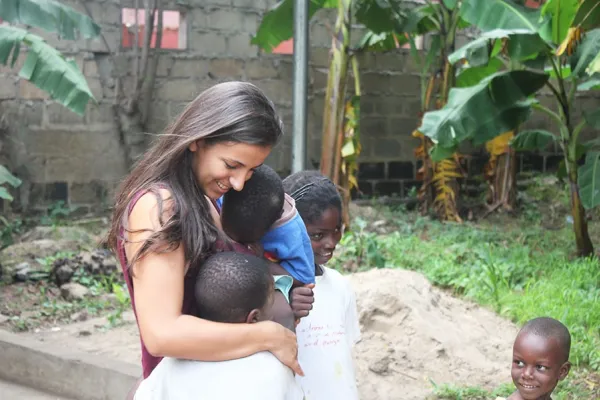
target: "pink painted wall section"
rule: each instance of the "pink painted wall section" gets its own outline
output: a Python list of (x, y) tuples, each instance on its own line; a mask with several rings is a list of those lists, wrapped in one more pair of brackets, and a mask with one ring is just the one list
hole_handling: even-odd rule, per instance
[[(161, 44), (161, 48), (166, 49), (179, 49), (186, 47), (181, 45), (180, 37), (180, 31), (181, 17), (179, 11), (171, 11), (165, 10), (163, 13), (163, 28)], [(136, 9), (124, 8), (122, 11), (122, 47), (129, 48), (133, 46), (135, 41), (135, 27)], [(140, 47), (142, 46), (145, 29), (145, 14), (144, 10), (137, 10), (138, 24), (138, 42)], [(153, 32), (151, 40), (151, 47), (154, 48), (156, 40), (156, 32)], [(155, 15), (154, 26), (156, 26), (158, 21), (158, 15)]]

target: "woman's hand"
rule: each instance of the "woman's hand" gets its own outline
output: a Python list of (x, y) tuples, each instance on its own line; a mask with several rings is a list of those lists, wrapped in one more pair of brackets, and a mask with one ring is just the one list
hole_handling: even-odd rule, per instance
[(298, 362), (298, 347), (296, 335), (292, 331), (273, 321), (264, 321), (257, 324), (264, 327), (267, 340), (269, 351), (285, 365), (289, 367), (296, 374), (304, 377), (304, 373)]
[(290, 305), (294, 313), (295, 318), (298, 320), (309, 315), (310, 310), (312, 310), (314, 301), (314, 294), (312, 289), (316, 286), (312, 283), (300, 287), (292, 288), (290, 295)]

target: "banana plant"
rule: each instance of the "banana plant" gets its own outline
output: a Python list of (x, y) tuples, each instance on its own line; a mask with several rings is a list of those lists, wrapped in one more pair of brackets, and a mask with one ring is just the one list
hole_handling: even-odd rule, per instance
[[(521, 131), (511, 141), (511, 147), (517, 151), (542, 148), (552, 142), (557, 142), (563, 152), (565, 169), (569, 184), (574, 231), (578, 256), (593, 255), (593, 246), (588, 232), (584, 209), (600, 205), (600, 152), (596, 151), (597, 142), (582, 144), (578, 138), (586, 124), (595, 129), (600, 129), (600, 111), (588, 110), (581, 121), (575, 121), (573, 110), (576, 91), (593, 90), (599, 86), (598, 57), (600, 50), (600, 3), (596, 0), (547, 0), (540, 9), (529, 9), (512, 0), (462, 0), (461, 17), (481, 30), (484, 34), (449, 56), (449, 62), (462, 64), (457, 80), (464, 79), (468, 84), (450, 91), (448, 104), (442, 110), (426, 113), (420, 130), (435, 143), (432, 155), (452, 153), (464, 141), (482, 144), (516, 128), (526, 120), (534, 110), (546, 114), (556, 124), (557, 132), (534, 130)], [(536, 102), (535, 96), (543, 88), (552, 93), (557, 103), (556, 110)], [(583, 167), (577, 166), (582, 147), (587, 153)]]
[[(399, 47), (407, 43), (410, 45), (410, 53), (418, 68), (421, 81), (421, 117), (432, 108), (439, 109), (447, 102), (449, 91), (455, 84), (454, 66), (447, 59), (448, 54), (454, 51), (457, 31), (470, 25), (460, 17), (461, 0), (445, 0), (436, 4), (429, 1), (424, 5), (406, 9), (395, 7), (393, 3), (388, 3), (396, 24), (392, 25), (390, 30), (375, 26), (362, 38), (361, 45), (368, 50), (374, 51), (379, 50), (384, 51)], [(458, 211), (459, 187), (457, 179), (464, 176), (460, 163), (461, 155), (457, 153), (447, 154), (444, 159), (432, 160), (430, 153), (434, 143), (417, 128), (412, 135), (421, 142), (415, 150), (415, 157), (422, 162), (416, 177), (423, 182), (418, 194), (422, 214), (427, 213), (432, 205), (440, 219), (461, 222)], [(423, 54), (416, 46), (416, 37), (429, 33), (431, 41), (427, 54)]]
[[(83, 75), (74, 60), (68, 59), (57, 50), (46, 43), (43, 38), (18, 27), (10, 25), (0, 25), (0, 64), (14, 66), (24, 44), (27, 49), (27, 57), (19, 73), (20, 77), (27, 80), (46, 92), (54, 99), (79, 115), (83, 115), (89, 100), (95, 100)], [(51, 0), (0, 0), (0, 18), (9, 23), (20, 24), (40, 28), (48, 32), (55, 33), (61, 38), (72, 40), (82, 37), (88, 39), (97, 37), (100, 33), (100, 27), (88, 17), (57, 1)]]
[[(356, 173), (358, 168), (358, 158), (361, 149), (359, 137), (360, 103), (360, 79), (357, 55), (363, 48), (351, 48), (350, 41), (353, 23), (357, 22), (372, 28), (383, 26), (383, 30), (391, 30), (396, 21), (391, 17), (390, 9), (402, 1), (388, 3), (368, 0), (311, 0), (309, 7), (309, 19), (321, 8), (335, 8), (337, 12), (335, 25), (333, 29), (328, 78), (323, 116), (322, 147), (320, 165), (321, 172), (330, 178), (341, 190), (345, 204), (343, 217), (345, 225), (349, 227), (349, 217), (347, 213), (351, 190), (357, 187)], [(266, 52), (270, 52), (280, 43), (291, 38), (293, 33), (293, 0), (283, 0), (270, 9), (265, 15), (258, 30), (251, 43), (257, 45)], [(347, 95), (347, 82), (350, 77), (349, 68), (351, 68), (354, 82), (354, 93), (351, 97)]]

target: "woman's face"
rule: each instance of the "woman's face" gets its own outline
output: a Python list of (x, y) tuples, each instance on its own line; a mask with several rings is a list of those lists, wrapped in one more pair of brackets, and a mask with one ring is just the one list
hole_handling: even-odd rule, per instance
[(271, 146), (261, 146), (235, 142), (222, 142), (207, 146), (204, 141), (200, 140), (190, 145), (189, 149), (194, 153), (193, 166), (197, 181), (208, 197), (214, 200), (219, 198), (231, 189), (238, 191), (242, 190), (246, 181), (251, 177), (254, 169), (262, 165), (271, 150)]

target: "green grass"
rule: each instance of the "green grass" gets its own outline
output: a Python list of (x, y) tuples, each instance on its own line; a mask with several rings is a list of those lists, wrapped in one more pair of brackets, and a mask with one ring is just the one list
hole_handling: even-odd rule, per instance
[[(576, 259), (572, 257), (574, 250), (574, 236), (565, 215), (556, 215), (557, 206), (552, 208), (554, 222), (562, 220), (562, 226), (544, 227), (546, 214), (535, 203), (528, 206), (518, 219), (505, 216), (493, 216), (479, 223), (445, 224), (402, 210), (379, 210), (381, 219), (387, 221), (387, 234), (375, 234), (359, 219), (354, 230), (345, 235), (338, 256), (334, 260), (334, 266), (342, 270), (360, 270), (381, 267), (410, 269), (421, 272), (433, 283), (486, 306), (520, 325), (534, 317), (549, 316), (560, 320), (568, 326), (572, 335), (571, 360), (575, 368), (569, 379), (557, 389), (555, 399), (589, 399), (599, 395), (598, 390), (585, 383), (586, 379), (596, 381), (600, 370), (600, 264), (597, 259)], [(439, 387), (436, 392), (439, 399), (479, 399), (497, 395), (479, 388)], [(593, 239), (593, 232), (599, 227), (592, 222), (590, 229)], [(567, 197), (559, 198), (559, 206), (563, 207)], [(355, 261), (359, 255), (361, 260), (357, 266)], [(530, 211), (535, 207), (539, 213)], [(580, 376), (579, 380), (571, 377)]]

